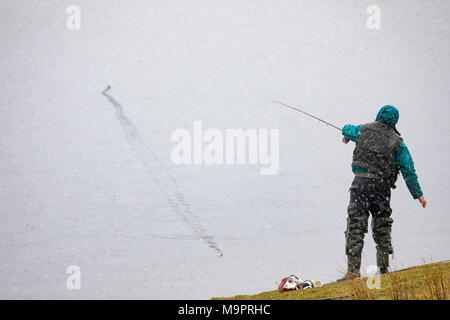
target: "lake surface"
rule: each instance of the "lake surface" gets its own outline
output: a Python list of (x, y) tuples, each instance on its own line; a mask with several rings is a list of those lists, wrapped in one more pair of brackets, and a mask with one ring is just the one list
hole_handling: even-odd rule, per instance
[[(346, 123), (359, 124), (373, 121), (380, 107), (390, 103), (401, 110), (398, 128), (413, 157), (421, 185), (429, 204), (425, 210), (411, 197), (401, 176), (392, 196), (394, 269), (449, 258), (450, 175), (447, 166), (450, 147), (449, 110), (450, 51), (449, 34), (450, 3), (443, 1), (378, 1), (382, 28), (371, 31), (366, 25), (370, 1), (220, 1), (76, 1), (81, 14), (81, 29), (68, 29), (68, 3), (35, 0), (26, 2), (0, 1), (0, 94), (1, 100), (0, 153), (0, 298), (125, 299), (201, 299), (274, 290), (283, 276), (291, 274), (328, 283), (340, 277), (345, 265), (344, 238), (350, 184), (353, 178), (350, 167), (353, 145), (341, 143), (341, 134), (335, 129), (268, 100), (273, 98), (302, 109), (341, 127)], [(175, 165), (171, 159), (173, 131), (183, 128), (193, 132), (194, 121), (202, 121), (205, 130), (252, 129), (279, 129), (279, 172), (274, 175), (260, 175), (261, 165)], [(67, 267), (76, 264), (81, 270), (81, 289), (67, 289)], [(364, 248), (363, 269), (375, 263), (375, 246), (369, 230)], [(109, 94), (120, 104), (121, 112), (101, 92), (110, 84)]]

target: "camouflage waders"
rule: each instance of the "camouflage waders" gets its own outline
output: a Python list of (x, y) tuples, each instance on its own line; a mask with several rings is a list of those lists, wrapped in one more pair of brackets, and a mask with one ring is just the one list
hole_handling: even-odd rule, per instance
[(372, 216), (371, 227), (374, 240), (376, 244), (377, 252), (377, 264), (382, 274), (388, 272), (389, 262), (388, 263), (389, 254), (393, 253), (391, 241), (391, 228), (393, 221), (390, 216), (392, 211), (390, 207), (391, 186), (390, 183), (384, 180), (373, 178), (362, 177), (357, 174), (350, 188), (350, 202), (348, 209), (347, 228), (345, 232), (346, 242), (346, 253), (348, 260), (348, 265), (347, 274), (348, 278), (356, 278), (360, 276), (361, 255), (364, 243), (364, 237), (368, 230), (368, 220), (370, 213)]

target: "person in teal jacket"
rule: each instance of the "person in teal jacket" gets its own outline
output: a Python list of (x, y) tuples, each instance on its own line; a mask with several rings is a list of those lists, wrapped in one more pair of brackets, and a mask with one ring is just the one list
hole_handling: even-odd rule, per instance
[[(414, 163), (406, 144), (402, 141), (398, 148), (396, 156), (396, 163), (399, 168), (407, 186), (411, 194), (414, 199), (420, 199), (423, 195), (415, 170)], [(395, 107), (387, 105), (380, 109), (375, 121), (380, 121), (389, 124), (398, 132), (395, 127), (399, 119), (399, 112)], [(345, 125), (342, 130), (344, 137), (354, 142), (357, 142), (362, 125)], [(352, 170), (356, 175), (356, 173), (365, 171), (366, 170), (353, 165)]]
[(387, 273), (389, 265), (389, 254), (393, 253), (391, 242), (391, 228), (393, 220), (390, 216), (392, 211), (390, 207), (391, 188), (395, 188), (395, 182), (400, 171), (413, 198), (418, 199), (425, 209), (426, 202), (417, 177), (412, 158), (396, 127), (399, 117), (399, 112), (394, 106), (386, 105), (379, 110), (375, 122), (362, 125), (345, 125), (342, 130), (345, 142), (354, 141), (356, 145), (353, 155), (352, 170), (355, 175), (355, 178), (350, 189), (350, 202), (348, 209), (347, 228), (345, 232), (346, 238), (346, 252), (348, 263), (346, 275), (337, 281), (359, 278), (360, 274), (361, 255), (363, 246), (364, 236), (367, 232), (369, 212), (372, 215), (372, 233), (377, 246), (377, 263), (380, 273)]

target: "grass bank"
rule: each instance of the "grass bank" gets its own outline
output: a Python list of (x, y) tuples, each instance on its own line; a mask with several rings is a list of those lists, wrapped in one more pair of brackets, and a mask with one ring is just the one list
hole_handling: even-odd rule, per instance
[(337, 282), (329, 283), (317, 288), (279, 293), (277, 290), (265, 292), (253, 295), (238, 295), (234, 297), (224, 298), (213, 298), (213, 300), (300, 300), (327, 299), (360, 300), (450, 300), (450, 262), (440, 262), (438, 263), (427, 264), (389, 273), (390, 274), (381, 275), (377, 283), (372, 279), (364, 278), (353, 281)]

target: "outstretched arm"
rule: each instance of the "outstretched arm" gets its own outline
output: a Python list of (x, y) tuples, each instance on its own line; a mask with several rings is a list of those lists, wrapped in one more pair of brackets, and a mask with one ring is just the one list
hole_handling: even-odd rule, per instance
[(423, 195), (423, 193), (419, 184), (416, 172), (414, 167), (414, 163), (409, 151), (405, 144), (402, 142), (399, 147), (397, 153), (396, 158), (396, 162), (398, 166), (408, 188), (411, 194), (414, 199), (419, 199), (424, 209), (426, 205), (426, 201)]
[(361, 127), (361, 125), (359, 125), (357, 126), (348, 124), (344, 126), (342, 130), (342, 134), (344, 135), (344, 138), (346, 138), (352, 141), (357, 142), (359, 135)]

